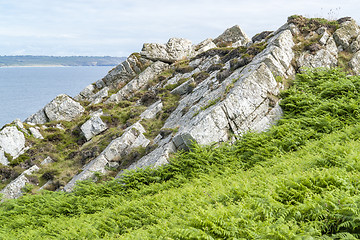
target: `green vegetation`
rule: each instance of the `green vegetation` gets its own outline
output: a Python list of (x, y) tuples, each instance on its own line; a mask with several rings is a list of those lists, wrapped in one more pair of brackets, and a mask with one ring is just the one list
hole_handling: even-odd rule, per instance
[(284, 117), (267, 132), (243, 134), (234, 145), (223, 144), (217, 147), (193, 145), (192, 151), (178, 153), (168, 164), (157, 169), (148, 169), (129, 172), (122, 178), (98, 184), (89, 181), (81, 182), (73, 193), (45, 192), (40, 195), (27, 195), (19, 199), (0, 202), (0, 239), (358, 239), (360, 230), (359, 212), (360, 208), (360, 113), (360, 76), (349, 76), (337, 69), (309, 71), (297, 75), (292, 86), (281, 94)]
[(335, 32), (339, 27), (340, 25), (337, 21), (324, 19), (325, 18), (306, 18), (302, 16), (298, 15), (293, 15), (289, 17), (288, 18), (288, 23), (292, 23), (296, 25), (299, 29), (302, 34), (308, 34), (309, 32), (317, 30), (320, 27), (325, 27), (329, 30), (331, 34)]
[(63, 57), (47, 56), (35, 56), (27, 55), (21, 56), (0, 56), (0, 67), (3, 66), (46, 66), (46, 65), (50, 66), (54, 65), (59, 66), (114, 66), (119, 64), (127, 58), (124, 57), (111, 57), (107, 56), (103, 57), (85, 56), (67, 56)]

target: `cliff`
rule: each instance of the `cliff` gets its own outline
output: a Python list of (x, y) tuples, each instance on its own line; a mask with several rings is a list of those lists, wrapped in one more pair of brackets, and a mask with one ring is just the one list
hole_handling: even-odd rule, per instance
[(207, 39), (195, 46), (187, 39), (172, 38), (165, 44), (151, 43), (145, 44), (140, 52), (132, 54), (122, 63), (113, 69), (102, 79), (88, 86), (73, 99), (65, 95), (60, 95), (22, 123), (19, 120), (4, 126), (0, 132), (0, 152), (1, 176), (4, 198), (17, 198), (27, 191), (35, 193), (40, 189), (72, 191), (77, 181), (84, 180), (104, 181), (112, 177), (121, 177), (125, 170), (149, 167), (154, 168), (168, 163), (172, 155), (179, 151), (190, 151), (194, 142), (200, 145), (215, 145), (224, 142), (233, 142), (249, 131), (261, 132), (266, 130), (283, 116), (280, 104), (280, 91), (287, 88), (296, 74), (308, 68), (322, 67), (327, 68), (342, 67), (352, 74), (359, 74), (360, 48), (360, 27), (350, 18), (343, 18), (336, 21), (329, 21), (322, 19), (309, 19), (299, 16), (291, 16), (284, 25), (274, 32), (266, 31), (258, 34), (251, 39), (237, 26), (228, 29), (215, 39)]

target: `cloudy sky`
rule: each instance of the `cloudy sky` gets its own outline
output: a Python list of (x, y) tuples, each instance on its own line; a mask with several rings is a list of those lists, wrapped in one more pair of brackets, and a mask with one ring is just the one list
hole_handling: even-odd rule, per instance
[(155, 42), (164, 43), (171, 37), (181, 37), (190, 39), (193, 43), (197, 43), (209, 37), (214, 38), (219, 35), (227, 28), (237, 24), (250, 36), (265, 30), (275, 30), (286, 22), (287, 17), (294, 14), (303, 15), (307, 17), (321, 17), (335, 19), (345, 16), (351, 16), (360, 24), (360, 6), (358, 1), (352, 0), (303, 0), (298, 1), (282, 0), (164, 0), (6, 0), (0, 0), (0, 55), (60, 55), (126, 56), (133, 52), (140, 52), (143, 42)]

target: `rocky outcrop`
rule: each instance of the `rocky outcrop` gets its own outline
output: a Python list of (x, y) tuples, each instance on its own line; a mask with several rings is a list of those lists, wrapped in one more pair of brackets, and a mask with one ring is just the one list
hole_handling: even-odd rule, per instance
[(222, 34), (215, 39), (214, 40), (213, 42), (218, 46), (225, 46), (234, 44), (237, 46), (235, 47), (244, 46), (251, 41), (249, 38), (241, 28), (237, 25), (234, 26), (228, 29)]
[(93, 137), (99, 134), (107, 129), (107, 127), (106, 125), (99, 116), (93, 116), (81, 126), (81, 130), (88, 142), (92, 137)]
[(38, 169), (40, 168), (35, 165), (30, 168), (26, 170), (19, 176), (9, 184), (2, 190), (1, 189), (0, 193), (3, 194), (3, 200), (6, 199), (12, 199), (17, 198), (23, 195), (23, 190), (26, 185), (30, 183), (29, 178), (28, 180), (28, 175), (30, 175), (34, 172), (40, 170)]
[[(109, 72), (102, 80), (103, 83), (107, 86), (111, 88), (118, 89), (125, 85), (128, 82), (138, 74), (145, 68), (152, 63), (152, 61), (148, 59), (143, 58), (138, 54), (132, 54), (122, 63), (110, 71)], [(100, 86), (102, 85), (100, 84), (96, 84)]]
[(334, 40), (335, 40), (340, 49), (340, 51), (347, 50), (349, 49), (351, 42), (354, 38), (357, 38), (360, 33), (360, 29), (359, 27), (353, 19), (350, 20), (342, 23), (341, 22), (340, 28), (336, 30), (333, 36), (334, 36)]
[(40, 110), (34, 114), (30, 116), (26, 119), (25, 120), (26, 123), (33, 124), (43, 124), (49, 121), (49, 120), (45, 113), (44, 109), (42, 109)]
[(181, 38), (171, 38), (166, 44), (148, 43), (144, 44), (141, 52), (140, 53), (142, 57), (155, 61), (160, 61), (168, 63), (173, 63), (176, 61), (184, 59), (191, 56), (193, 51), (192, 44), (189, 40)]
[[(55, 142), (68, 136), (73, 145), (69, 157), (76, 163), (86, 163), (76, 176), (64, 187), (64, 191), (71, 191), (78, 180), (96, 179), (98, 175), (119, 172), (118, 177), (126, 170), (147, 167), (157, 167), (167, 163), (172, 153), (181, 150), (189, 150), (194, 142), (202, 145), (232, 142), (247, 131), (264, 131), (277, 121), (282, 115), (279, 93), (284, 87), (283, 83), (306, 67), (332, 67), (340, 65), (360, 74), (359, 28), (352, 19), (345, 18), (339, 21), (340, 27), (336, 30), (336, 23), (309, 19), (299, 16), (292, 16), (289, 21), (274, 32), (270, 31), (263, 32), (249, 39), (239, 26), (232, 27), (213, 40), (209, 38), (196, 45), (185, 39), (173, 38), (166, 44), (145, 44), (140, 54), (136, 53), (131, 55), (121, 64), (113, 69), (102, 79), (88, 86), (75, 98), (84, 105), (89, 113), (89, 120), (83, 123), (83, 118), (76, 118), (84, 112), (79, 103), (66, 96), (54, 100), (37, 113), (27, 119), (29, 123), (38, 124), (54, 120), (72, 119), (74, 124), (48, 124), (40, 126), (46, 139)], [(9, 152), (0, 144), (0, 163), (8, 164)], [(29, 129), (28, 125), (17, 124), (20, 133), (27, 133)], [(42, 153), (42, 157), (51, 156), (58, 161), (63, 161), (55, 153)], [(101, 153), (99, 146), (109, 145)], [(53, 180), (46, 184), (50, 187), (57, 181)], [(34, 129), (40, 130), (35, 126), (31, 131), (34, 137)], [(73, 152), (78, 146), (80, 152)], [(83, 134), (88, 141), (84, 141)], [(71, 129), (66, 128), (71, 125)], [(47, 163), (51, 167), (51, 162)]]
[[(165, 138), (157, 137), (158, 148), (131, 165), (128, 169), (151, 166), (155, 167), (167, 163), (169, 154), (180, 149), (188, 150), (194, 142), (203, 145), (232, 140), (233, 134), (238, 135), (250, 130), (262, 131), (270, 127), (281, 116), (282, 112), (278, 104), (278, 95), (282, 85), (275, 80), (275, 76), (288, 77), (295, 73), (291, 65), (294, 54), (292, 50), (294, 43), (290, 29), (285, 29), (270, 39), (267, 48), (255, 57), (251, 63), (236, 70), (224, 79), (219, 80), (216, 76), (219, 70), (213, 72), (194, 89), (180, 100), (178, 107), (174, 110), (162, 128), (179, 129), (175, 136), (170, 135)], [(207, 61), (214, 61), (213, 57), (206, 59), (202, 59), (201, 66), (207, 65)], [(229, 62), (224, 65), (229, 68)], [(184, 115), (184, 108), (188, 111)], [(218, 62), (221, 58), (215, 58)]]
[(81, 105), (81, 104), (77, 102), (65, 94), (60, 94), (43, 108), (36, 113), (32, 115), (25, 120), (26, 123), (37, 124), (43, 124), (49, 121), (59, 121), (63, 120), (66, 121), (70, 121), (78, 117), (83, 113), (85, 109)]
[(135, 92), (144, 88), (148, 82), (149, 81), (153, 79), (163, 71), (169, 67), (169, 65), (165, 63), (158, 61), (152, 64), (142, 72), (135, 78), (128, 83), (115, 94), (111, 95), (109, 99), (105, 102), (108, 103), (114, 102), (116, 103), (124, 99), (131, 97)]
[(90, 179), (95, 177), (97, 172), (98, 173), (102, 174), (106, 173), (106, 166), (111, 162), (116, 162), (121, 160), (121, 157), (125, 156), (128, 153), (133, 149), (141, 146), (145, 147), (151, 142), (142, 134), (146, 132), (141, 124), (137, 122), (133, 125), (127, 129), (125, 131), (122, 136), (112, 141), (102, 153), (97, 157), (84, 166), (82, 172), (77, 175), (64, 187), (64, 191), (71, 191), (75, 185), (76, 181)]
[(195, 54), (196, 55), (200, 54), (207, 51), (208, 50), (213, 49), (211, 48), (215, 48), (217, 47), (211, 38), (208, 38), (196, 45), (195, 46), (194, 48)]
[(59, 121), (63, 120), (66, 121), (70, 121), (77, 117), (78, 117), (83, 113), (85, 109), (77, 102), (72, 99), (68, 96), (64, 94), (62, 94), (57, 96), (57, 97), (44, 107), (44, 109), (45, 113), (49, 120), (50, 121)]

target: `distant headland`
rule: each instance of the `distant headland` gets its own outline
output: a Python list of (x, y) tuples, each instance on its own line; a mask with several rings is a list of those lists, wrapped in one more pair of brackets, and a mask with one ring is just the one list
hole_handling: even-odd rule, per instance
[(15, 56), (0, 56), (0, 67), (35, 67), (58, 66), (114, 66), (119, 64), (125, 60), (125, 57), (95, 56), (44, 56), (22, 55)]

